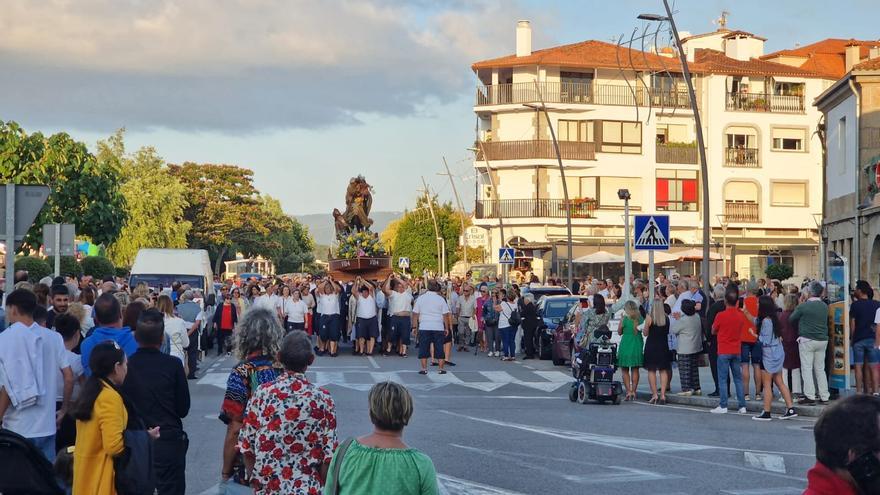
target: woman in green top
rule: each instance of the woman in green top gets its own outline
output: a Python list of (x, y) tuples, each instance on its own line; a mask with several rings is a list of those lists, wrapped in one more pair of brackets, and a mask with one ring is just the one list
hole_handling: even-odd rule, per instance
[(618, 365), (621, 369), (626, 395), (625, 400), (630, 401), (635, 399), (640, 378), (639, 369), (643, 364), (643, 337), (637, 326), (643, 321), (636, 303), (632, 300), (625, 302), (624, 309), (625, 313), (618, 328), (618, 332), (621, 338), (618, 348)]
[(425, 454), (406, 445), (402, 440), (402, 432), (413, 414), (413, 399), (403, 385), (388, 381), (374, 385), (368, 395), (370, 419), (374, 426), (373, 434), (347, 440), (337, 449), (329, 468), (324, 495), (386, 494), (405, 495), (435, 495), (439, 493), (435, 468), (430, 458)]

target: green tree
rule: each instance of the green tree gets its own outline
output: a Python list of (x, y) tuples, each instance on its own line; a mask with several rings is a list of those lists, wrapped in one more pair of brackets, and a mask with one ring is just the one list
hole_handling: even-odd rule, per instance
[[(62, 256), (60, 260), (60, 267), (62, 276), (73, 275), (82, 275), (82, 269), (75, 256)], [(54, 263), (54, 260), (51, 261)]]
[(108, 276), (115, 276), (116, 272), (114, 265), (108, 258), (101, 256), (87, 256), (81, 260), (81, 265), (84, 275), (89, 275), (99, 280)]
[[(436, 273), (438, 265), (436, 238), (434, 227), (430, 214), (423, 214), (422, 210), (427, 210), (428, 204), (426, 199), (420, 198), (417, 202), (415, 211), (406, 212), (397, 229), (397, 234), (392, 251), (394, 257), (410, 257), (410, 270), (414, 273), (419, 273), (426, 269)], [(456, 212), (450, 202), (440, 205), (435, 197), (431, 198), (440, 236), (445, 240), (446, 267), (448, 271), (458, 261), (460, 251), (457, 247), (461, 229), (460, 213)]]
[(37, 248), (42, 242), (42, 225), (49, 223), (72, 223), (76, 225), (78, 235), (87, 236), (97, 244), (109, 244), (116, 239), (126, 218), (125, 201), (119, 190), (121, 170), (112, 164), (99, 162), (83, 143), (74, 140), (67, 133), (57, 133), (47, 138), (38, 132), (28, 135), (16, 122), (0, 122), (0, 181), (24, 184), (44, 184), (50, 186), (51, 192), (46, 204), (31, 227), (25, 239), (23, 248)]
[(14, 263), (14, 267), (15, 271), (24, 270), (28, 271), (28, 280), (33, 283), (37, 283), (41, 279), (52, 274), (53, 270), (43, 258), (31, 256), (17, 258)]
[(765, 272), (768, 278), (783, 281), (793, 276), (793, 267), (788, 265), (779, 263), (775, 263), (767, 266)]
[(262, 198), (262, 206), (267, 224), (270, 229), (269, 235), (262, 239), (257, 238), (251, 247), (258, 252), (253, 254), (260, 254), (272, 260), (278, 273), (287, 273), (298, 272), (305, 268), (312, 272), (315, 258), (313, 253), (314, 243), (306, 228), (291, 216), (284, 213), (278, 200), (265, 194)]
[(237, 249), (249, 254), (259, 253), (257, 239), (264, 239), (271, 233), (264, 216), (263, 203), (253, 183), (251, 170), (231, 165), (201, 164), (186, 162), (180, 165), (169, 165), (169, 172), (185, 186), (189, 200), (182, 217), (192, 225), (187, 235), (187, 243), (190, 247), (207, 249), (214, 260), (214, 273), (220, 273), (223, 260), (232, 259)]
[(187, 236), (192, 224), (184, 218), (184, 211), (188, 204), (186, 197), (187, 189), (178, 178), (171, 174), (162, 159), (152, 147), (144, 147), (133, 154), (126, 154), (124, 144), (124, 129), (120, 129), (112, 137), (98, 143), (98, 161), (113, 164), (123, 171), (120, 190), (125, 199), (129, 215), (117, 239), (107, 248), (107, 255), (115, 265), (130, 267), (138, 251), (143, 248), (186, 248)]

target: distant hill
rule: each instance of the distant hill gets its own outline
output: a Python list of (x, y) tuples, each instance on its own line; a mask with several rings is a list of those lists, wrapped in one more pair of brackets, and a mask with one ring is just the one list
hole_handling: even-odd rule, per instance
[[(298, 221), (307, 227), (316, 244), (325, 245), (330, 245), (335, 237), (335, 230), (332, 216), (329, 214), (317, 214), (294, 216)], [(374, 222), (371, 230), (377, 233), (381, 233), (390, 222), (404, 214), (401, 212), (372, 212), (370, 216)]]

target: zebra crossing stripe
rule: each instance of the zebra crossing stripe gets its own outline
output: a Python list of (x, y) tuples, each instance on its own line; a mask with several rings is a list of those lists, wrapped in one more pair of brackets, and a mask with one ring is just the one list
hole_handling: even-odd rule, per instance
[(315, 373), (315, 377), (314, 384), (318, 386), (323, 386), (331, 384), (347, 383), (343, 372), (327, 372), (319, 371)]

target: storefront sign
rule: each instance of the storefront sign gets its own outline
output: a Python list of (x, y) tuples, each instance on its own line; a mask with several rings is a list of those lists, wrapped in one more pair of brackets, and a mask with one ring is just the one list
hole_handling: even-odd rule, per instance
[(471, 226), (466, 229), (465, 234), (466, 246), (473, 248), (479, 248), (484, 250), (488, 248), (488, 242), (487, 231), (483, 228), (475, 226)]

